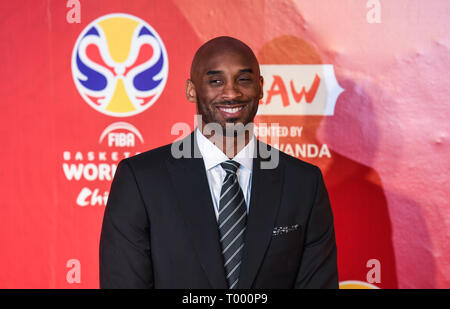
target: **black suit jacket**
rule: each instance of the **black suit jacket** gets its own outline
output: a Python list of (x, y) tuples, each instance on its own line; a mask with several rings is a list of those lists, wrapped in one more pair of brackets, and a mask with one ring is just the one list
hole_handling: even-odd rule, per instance
[[(218, 228), (204, 165), (202, 158), (173, 158), (170, 144), (124, 160), (119, 163), (111, 188), (104, 216), (100, 242), (100, 288), (227, 288)], [(256, 156), (253, 161), (253, 170), (250, 205), (238, 288), (338, 288), (337, 257), (332, 212), (320, 169), (279, 151), (279, 164), (273, 169), (262, 169), (261, 148), (269, 146), (259, 141), (255, 144)], [(190, 134), (191, 142), (180, 145), (191, 145), (193, 150), (199, 151), (194, 140), (195, 134)]]

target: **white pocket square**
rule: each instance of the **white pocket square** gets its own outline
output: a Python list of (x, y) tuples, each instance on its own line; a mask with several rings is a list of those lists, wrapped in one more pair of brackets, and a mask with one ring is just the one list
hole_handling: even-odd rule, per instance
[(284, 226), (276, 227), (273, 229), (272, 236), (276, 236), (288, 233), (294, 231), (298, 230), (300, 227), (299, 223), (294, 225), (290, 226)]

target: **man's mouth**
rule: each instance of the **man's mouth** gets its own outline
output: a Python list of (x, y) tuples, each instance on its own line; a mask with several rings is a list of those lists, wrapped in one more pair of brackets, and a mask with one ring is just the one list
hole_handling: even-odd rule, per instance
[(245, 106), (238, 106), (234, 107), (228, 106), (218, 106), (217, 108), (221, 111), (229, 114), (233, 114), (238, 112), (242, 110)]
[(217, 107), (224, 117), (239, 117), (241, 113), (241, 112), (245, 107), (247, 105), (241, 105), (239, 106), (217, 106)]

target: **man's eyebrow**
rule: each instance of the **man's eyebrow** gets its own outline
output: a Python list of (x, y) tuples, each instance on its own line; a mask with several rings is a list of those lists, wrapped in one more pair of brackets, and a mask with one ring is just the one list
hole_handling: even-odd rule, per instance
[(223, 73), (223, 71), (217, 70), (211, 70), (206, 73), (208, 75), (212, 75), (219, 74)]
[[(210, 70), (209, 72), (208, 70), (206, 74), (208, 75), (223, 74), (223, 71), (219, 70)], [(253, 73), (253, 70), (250, 68), (247, 68), (239, 70), (239, 73)]]

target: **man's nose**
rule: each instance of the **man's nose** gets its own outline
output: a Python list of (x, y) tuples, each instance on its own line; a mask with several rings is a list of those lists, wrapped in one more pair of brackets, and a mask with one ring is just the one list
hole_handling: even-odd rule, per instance
[(225, 100), (233, 100), (241, 95), (241, 94), (238, 88), (237, 88), (235, 84), (229, 83), (230, 84), (226, 84), (224, 88), (223, 87), (222, 98)]

